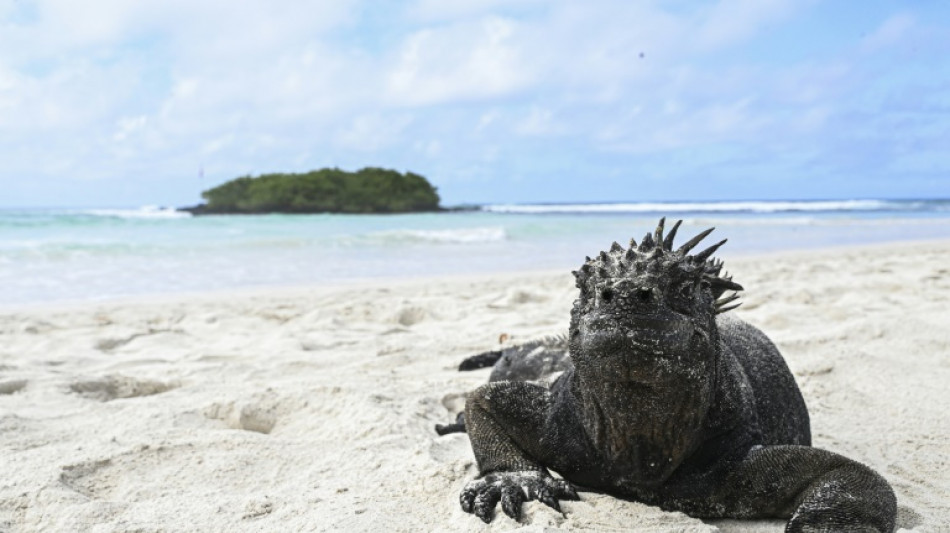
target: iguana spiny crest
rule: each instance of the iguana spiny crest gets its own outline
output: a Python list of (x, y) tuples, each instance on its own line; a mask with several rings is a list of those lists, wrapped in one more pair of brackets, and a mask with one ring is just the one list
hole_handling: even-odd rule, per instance
[(737, 294), (722, 297), (727, 290), (740, 291), (744, 288), (722, 271), (723, 261), (710, 258), (727, 240), (723, 240), (693, 255), (689, 255), (690, 251), (715, 229), (707, 229), (674, 250), (673, 242), (682, 220), (677, 221), (668, 234), (664, 236), (665, 218), (660, 220), (654, 233), (645, 235), (639, 244), (632, 238), (628, 249), (615, 242), (609, 251), (603, 251), (592, 260), (589, 256), (580, 270), (573, 272), (583, 301), (609, 301), (618, 290), (631, 289), (631, 282), (638, 286), (632, 288), (644, 302), (652, 298), (662, 298), (665, 292), (681, 300), (680, 305), (692, 305), (697, 296), (702, 300), (706, 289), (715, 314), (726, 312), (739, 306)]

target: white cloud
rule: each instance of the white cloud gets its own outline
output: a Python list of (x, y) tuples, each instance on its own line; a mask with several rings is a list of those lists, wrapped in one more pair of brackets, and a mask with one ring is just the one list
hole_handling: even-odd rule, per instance
[(522, 135), (537, 136), (551, 135), (564, 133), (564, 127), (556, 120), (552, 110), (536, 106), (533, 106), (526, 117), (515, 125), (515, 131)]
[(475, 128), (475, 132), (480, 132), (488, 128), (493, 124), (497, 122), (501, 114), (497, 109), (492, 109), (482, 114), (477, 118), (479, 119)]
[(202, 154), (207, 156), (212, 155), (233, 144), (235, 138), (235, 134), (227, 134), (211, 140), (211, 141), (204, 143), (201, 149)]
[(424, 141), (416, 141), (414, 144), (414, 148), (420, 153), (430, 158), (436, 157), (440, 155), (442, 151), (442, 143), (434, 139)]
[(118, 120), (116, 127), (116, 131), (112, 138), (116, 141), (120, 142), (125, 140), (138, 131), (143, 129), (146, 125), (148, 121), (147, 117), (143, 115), (132, 117), (124, 117)]
[(641, 154), (722, 143), (747, 143), (755, 146), (801, 144), (803, 153), (821, 142), (809, 140), (841, 126), (840, 113), (874, 76), (859, 54), (902, 42), (919, 25), (911, 12), (886, 18), (862, 44), (799, 62), (745, 62), (729, 58), (729, 52), (767, 45), (770, 29), (793, 19), (812, 2), (724, 0), (708, 8), (672, 8), (661, 2), (505, 0), (417, 1), (392, 10), (377, 20), (379, 5), (365, 0), (330, 0), (293, 3), (162, 0), (72, 2), (65, 0), (36, 0), (34, 13), (13, 13), (10, 3), (0, 3), (0, 158), (6, 163), (0, 181), (29, 173), (51, 181), (96, 177), (119, 181), (128, 176), (170, 176), (206, 162), (210, 180), (305, 165), (393, 161), (413, 169), (414, 157), (431, 164), (444, 180), (467, 180), (476, 172), (504, 174), (503, 164), (517, 159), (521, 168), (531, 168), (532, 151), (543, 145), (560, 154)]
[(547, 0), (454, 0), (450, 1), (440, 0), (416, 0), (406, 10), (409, 17), (413, 20), (424, 22), (438, 22), (482, 15), (494, 12), (500, 9), (515, 9), (543, 5)]
[(408, 37), (397, 57), (395, 67), (389, 72), (386, 83), (387, 99), (391, 104), (420, 106), (460, 101), (493, 98), (508, 95), (528, 85), (531, 80), (531, 67), (522, 55), (517, 42), (517, 26), (513, 21), (498, 17), (490, 17), (474, 22), (464, 22), (416, 32)]
[(359, 151), (375, 151), (391, 145), (398, 140), (405, 130), (413, 121), (413, 115), (402, 113), (389, 115), (377, 114), (366, 114), (355, 117), (351, 123), (335, 137), (337, 143), (342, 146)]

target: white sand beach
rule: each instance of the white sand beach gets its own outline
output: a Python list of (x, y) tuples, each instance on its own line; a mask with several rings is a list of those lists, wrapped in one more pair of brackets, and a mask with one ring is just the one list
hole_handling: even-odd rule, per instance
[[(568, 272), (544, 272), (201, 295), (0, 310), (0, 532), (342, 531), (610, 531), (782, 531), (782, 522), (704, 521), (599, 494), (581, 493), (581, 502), (563, 502), (564, 516), (536, 502), (529, 503), (520, 525), (500, 513), (490, 527), (459, 509), (458, 492), (477, 473), (466, 434), (436, 436), (432, 425), (452, 420), (462, 405), (462, 395), (487, 380), (488, 370), (460, 373), (455, 368), (465, 356), (496, 347), (503, 333), (512, 342), (565, 331), (575, 290)], [(814, 444), (866, 463), (888, 478), (898, 495), (900, 529), (925, 532), (950, 531), (950, 241), (848, 248), (733, 258), (723, 249), (727, 269), (746, 289), (737, 315), (764, 330), (782, 350), (803, 391), (811, 413)]]

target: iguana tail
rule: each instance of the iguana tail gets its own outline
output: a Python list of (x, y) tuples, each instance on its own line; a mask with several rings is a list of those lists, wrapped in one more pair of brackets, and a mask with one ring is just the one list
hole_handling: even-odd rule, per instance
[(459, 371), (469, 371), (492, 366), (502, 357), (503, 353), (501, 350), (494, 350), (471, 356), (462, 361), (459, 366)]

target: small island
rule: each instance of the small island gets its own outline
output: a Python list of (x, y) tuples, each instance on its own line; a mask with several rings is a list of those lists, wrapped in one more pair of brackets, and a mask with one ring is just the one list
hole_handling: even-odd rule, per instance
[(408, 171), (404, 173), (389, 169), (369, 167), (351, 173), (334, 167), (302, 173), (277, 173), (240, 177), (203, 192), (202, 196), (207, 203), (179, 209), (196, 215), (213, 214), (319, 213), (398, 213), (440, 211), (439, 198), (435, 188), (422, 176)]

